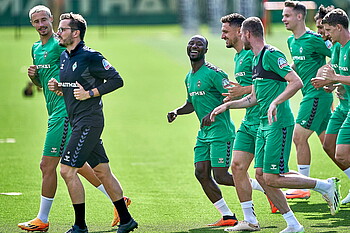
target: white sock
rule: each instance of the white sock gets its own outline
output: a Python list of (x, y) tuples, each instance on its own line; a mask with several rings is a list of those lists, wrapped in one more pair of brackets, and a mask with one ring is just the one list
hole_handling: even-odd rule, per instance
[(327, 180), (321, 180), (317, 179), (316, 181), (316, 185), (315, 188), (311, 189), (318, 192), (322, 194), (322, 195), (326, 193), (327, 193), (327, 192), (330, 187), (330, 185)]
[(97, 187), (96, 188), (102, 192), (104, 194), (110, 199), (110, 198), (103, 185), (102, 183), (101, 185), (100, 185)]
[(344, 172), (350, 180), (350, 168), (346, 168), (348, 169), (344, 170)]
[(223, 198), (219, 200), (213, 204), (216, 208), (221, 214), (223, 216), (233, 216), (233, 214), (227, 205), (224, 199), (225, 198)]
[(248, 222), (253, 224), (257, 224), (258, 222), (257, 217), (256, 219), (256, 214), (255, 214), (253, 201), (245, 201), (247, 202), (242, 202), (240, 203), (243, 211), (244, 216), (244, 220)]
[(290, 211), (282, 215), (287, 223), (287, 225), (292, 227), (296, 228), (300, 226), (300, 224), (296, 218), (293, 212), (292, 211), (291, 209)]
[(305, 176), (310, 177), (310, 165), (298, 165), (298, 172), (303, 175)]
[(257, 190), (263, 192), (264, 194), (264, 191), (260, 184), (259, 183), (256, 179), (252, 179), (252, 178), (250, 179), (252, 187), (253, 190)]
[(48, 221), (48, 216), (50, 212), (54, 198), (49, 198), (42, 196), (41, 195), (41, 200), (39, 214), (38, 212), (37, 218), (39, 218), (42, 222), (47, 223)]

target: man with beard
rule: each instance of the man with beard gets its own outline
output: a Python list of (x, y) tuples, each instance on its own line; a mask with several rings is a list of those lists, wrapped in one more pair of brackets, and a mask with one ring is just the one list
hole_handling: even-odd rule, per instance
[[(303, 86), (300, 78), (291, 68), (288, 64), (284, 54), (275, 48), (265, 43), (263, 26), (261, 20), (256, 17), (250, 17), (243, 22), (241, 29), (241, 37), (245, 50), (251, 49), (254, 54), (253, 63), (253, 85), (251, 94), (239, 100), (231, 101), (221, 105), (212, 111), (210, 118), (214, 122), (219, 114), (226, 112), (227, 109), (233, 109), (250, 107), (258, 104), (260, 125), (257, 134), (255, 149), (255, 159), (256, 177), (268, 196), (278, 209), (285, 219), (288, 227), (280, 233), (300, 232), (304, 232), (304, 228), (298, 221), (289, 207), (285, 197), (280, 188), (310, 188), (322, 194), (331, 209), (331, 214), (334, 215), (339, 209), (339, 186), (336, 178), (331, 178), (327, 180), (318, 180), (295, 174), (285, 174), (289, 172), (288, 163), (294, 126), (294, 118), (289, 103), (289, 99)], [(243, 226), (245, 231), (255, 231), (260, 229), (258, 223), (245, 222), (243, 221), (232, 227), (225, 229), (225, 231), (241, 231)], [(251, 214), (255, 214), (253, 210)]]
[(85, 19), (80, 14), (67, 13), (61, 15), (58, 31), (59, 44), (67, 49), (60, 55), (60, 74), (61, 84), (54, 78), (50, 79), (48, 84), (49, 90), (54, 92), (58, 95), (63, 95), (69, 119), (72, 129), (71, 137), (63, 154), (61, 161), (61, 174), (67, 186), (75, 212), (75, 222), (72, 228), (67, 231), (67, 233), (83, 233), (88, 232), (85, 220), (85, 195), (83, 186), (77, 174), (79, 168), (88, 162), (105, 188), (119, 214), (120, 224), (117, 233), (126, 233), (131, 231), (138, 227), (138, 223), (131, 217), (123, 197), (123, 191), (118, 181), (112, 173), (109, 166), (109, 161), (100, 138), (104, 125), (104, 118), (102, 108), (102, 101), (101, 96), (117, 89), (123, 86), (123, 81), (119, 74), (111, 64), (98, 52), (91, 49), (86, 46), (83, 40), (85, 35), (87, 25)]
[[(197, 137), (197, 141), (194, 150), (195, 176), (201, 185), (206, 195), (223, 217), (217, 222), (207, 226), (232, 226), (236, 224), (237, 220), (235, 216), (228, 207), (217, 184), (230, 186), (234, 186), (232, 175), (228, 171), (228, 167), (230, 166), (232, 149), (235, 136), (235, 130), (234, 125), (230, 117), (229, 110), (221, 115), (217, 122), (209, 126), (204, 126), (199, 129)], [(205, 61), (205, 55), (208, 49), (208, 43), (207, 39), (199, 35), (195, 35), (189, 41), (187, 47), (187, 54), (190, 60), (192, 68), (187, 75), (185, 81), (187, 89), (187, 99), (184, 105), (168, 113), (167, 117), (169, 123), (173, 122), (179, 115), (189, 114), (195, 112), (200, 122), (206, 116), (217, 106), (221, 104), (224, 98), (222, 94), (227, 92), (225, 86), (229, 84), (228, 75), (215, 66)]]
[[(59, 80), (59, 58), (64, 48), (58, 45), (58, 41), (52, 27), (53, 18), (50, 9), (42, 5), (38, 5), (29, 10), (29, 16), (32, 26), (36, 29), (41, 39), (32, 46), (32, 56), (34, 65), (31, 65), (28, 69), (28, 75), (32, 83), (39, 87), (42, 87), (45, 98), (47, 111), (49, 116), (48, 121), (48, 128), (41, 160), (40, 167), (42, 174), (41, 200), (39, 212), (36, 218), (27, 222), (17, 224), (22, 229), (28, 231), (47, 231), (49, 227), (48, 218), (57, 188), (57, 176), (56, 169), (66, 144), (70, 137), (71, 133), (64, 101), (62, 97), (56, 95), (48, 90), (47, 82), (53, 77)], [(77, 171), (108, 197), (109, 197), (104, 187), (96, 176), (91, 168), (88, 164), (84, 164), (84, 166)]]

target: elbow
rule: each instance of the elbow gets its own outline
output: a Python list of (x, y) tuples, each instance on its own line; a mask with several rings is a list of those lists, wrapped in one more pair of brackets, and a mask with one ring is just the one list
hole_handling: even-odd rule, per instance
[(300, 80), (299, 79), (298, 85), (298, 89), (300, 89), (304, 87), (303, 82)]

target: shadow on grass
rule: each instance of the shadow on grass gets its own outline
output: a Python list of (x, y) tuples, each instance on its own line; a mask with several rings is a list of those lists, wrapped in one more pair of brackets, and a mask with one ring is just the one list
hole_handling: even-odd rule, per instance
[[(207, 233), (220, 232), (222, 233), (225, 228), (221, 227), (213, 227), (209, 228), (207, 227), (203, 227), (201, 228), (196, 228), (187, 230), (189, 231), (185, 231), (173, 232), (174, 233)], [(262, 230), (267, 229), (274, 229), (278, 227), (274, 226), (269, 226), (267, 227), (262, 227)]]
[(100, 231), (89, 231), (89, 233), (104, 233), (111, 232), (115, 232), (118, 230), (116, 229), (110, 229), (112, 230)]

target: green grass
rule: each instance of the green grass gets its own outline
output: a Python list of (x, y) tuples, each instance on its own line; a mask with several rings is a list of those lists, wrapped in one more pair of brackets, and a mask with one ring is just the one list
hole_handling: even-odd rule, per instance
[[(87, 45), (101, 52), (121, 74), (125, 81), (125, 87), (103, 98), (106, 126), (102, 136), (110, 161), (111, 168), (121, 182), (126, 195), (132, 198), (131, 212), (140, 225), (138, 232), (150, 233), (223, 232), (223, 228), (207, 228), (205, 224), (216, 221), (220, 216), (204, 194), (194, 176), (193, 161), (193, 147), (199, 123), (194, 114), (180, 117), (172, 124), (167, 124), (165, 113), (184, 103), (186, 96), (184, 84), (184, 78), (190, 67), (185, 48), (190, 35), (183, 35), (179, 26), (134, 27), (109, 27), (103, 32), (100, 28), (92, 27), (88, 29), (86, 41)], [(14, 40), (14, 28), (0, 28), (0, 49), (2, 53), (0, 64), (1, 75), (0, 82), (2, 100), (0, 104), (0, 139), (15, 138), (17, 143), (0, 143), (0, 192), (22, 192), (21, 196), (10, 196), (0, 195), (0, 233), (20, 232), (17, 223), (29, 220), (36, 216), (39, 207), (41, 176), (39, 165), (46, 127), (47, 114), (42, 94), (36, 92), (33, 98), (23, 98), (22, 91), (28, 80), (26, 73), (27, 66), (31, 64), (30, 49), (33, 42), (39, 39), (33, 28), (22, 28), (20, 39)], [(306, 201), (289, 201), (291, 207), (308, 232), (348, 232), (350, 226), (349, 207), (343, 207), (336, 216), (331, 216), (327, 206), (318, 193), (312, 191), (312, 197)], [(112, 206), (108, 199), (84, 180), (86, 195), (87, 223), (91, 232), (113, 232), (109, 225), (113, 215)], [(64, 232), (72, 225), (74, 213), (64, 182), (59, 177), (59, 186), (50, 216), (51, 225), (49, 233)], [(317, 137), (313, 135), (310, 140), (312, 153), (312, 165), (311, 176), (319, 178), (336, 176), (342, 179), (342, 192), (345, 196), (350, 187), (347, 177), (331, 162), (323, 151)], [(201, 32), (209, 41), (207, 60), (222, 68), (232, 77), (234, 50), (226, 49), (219, 35), (210, 35), (204, 27)], [(265, 195), (255, 192), (253, 196), (256, 211), (263, 232), (278, 232), (285, 228), (285, 222), (280, 214), (271, 214)], [(284, 51), (289, 56), (286, 44), (286, 40), (290, 33), (280, 26), (276, 26), (272, 35), (267, 36), (267, 41)], [(240, 220), (243, 216), (235, 191), (232, 187), (222, 187), (223, 194), (230, 208), (235, 212)], [(236, 110), (231, 113), (237, 129), (244, 114), (244, 110)], [(291, 101), (294, 113), (296, 113), (301, 94), (297, 94)], [(291, 169), (296, 169), (295, 152), (293, 147), (290, 164)], [(255, 172), (251, 168), (250, 175)]]

